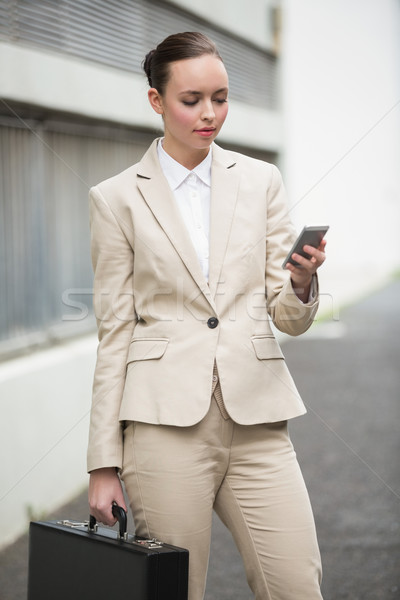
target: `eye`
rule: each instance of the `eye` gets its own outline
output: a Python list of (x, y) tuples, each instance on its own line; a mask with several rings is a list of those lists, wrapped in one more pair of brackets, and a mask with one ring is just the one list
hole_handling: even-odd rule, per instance
[(214, 100), (219, 104), (222, 104), (228, 102), (228, 99), (226, 98), (218, 98)]
[(182, 103), (187, 106), (193, 106), (198, 103), (198, 100), (197, 99), (193, 101), (187, 101), (183, 100)]

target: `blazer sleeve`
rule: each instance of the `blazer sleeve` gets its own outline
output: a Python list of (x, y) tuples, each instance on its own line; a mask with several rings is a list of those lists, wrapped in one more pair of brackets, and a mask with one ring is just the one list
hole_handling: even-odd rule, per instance
[(89, 199), (90, 204), (91, 251), (94, 274), (94, 309), (97, 322), (99, 343), (94, 377), (87, 461), (88, 472), (103, 467), (122, 467), (122, 425), (119, 421), (119, 413), (125, 380), (127, 355), (133, 331), (137, 318), (134, 307), (133, 286), (133, 250), (119, 224), (118, 217), (112, 210), (98, 187), (90, 189)]
[(284, 187), (280, 173), (276, 167), (272, 165), (272, 181), (267, 193), (267, 221), (266, 244), (266, 288), (268, 311), (276, 327), (283, 332), (294, 336), (299, 335), (308, 329), (311, 325), (318, 309), (319, 298), (318, 291), (318, 280), (315, 274), (313, 283), (313, 296), (310, 302), (304, 303), (298, 298), (293, 289), (290, 277), (290, 272), (282, 268), (282, 264), (294, 242), (297, 236), (289, 216), (289, 210)]

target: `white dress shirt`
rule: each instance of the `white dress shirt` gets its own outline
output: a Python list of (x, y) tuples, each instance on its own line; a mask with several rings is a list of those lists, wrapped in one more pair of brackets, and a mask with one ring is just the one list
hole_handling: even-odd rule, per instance
[(211, 148), (205, 159), (191, 171), (186, 168), (166, 153), (162, 146), (162, 140), (160, 140), (157, 148), (160, 165), (173, 193), (181, 214), (189, 233), (201, 266), (204, 276), (208, 281), (209, 269), (209, 242), (210, 220), (211, 182), (211, 174), (212, 152)]

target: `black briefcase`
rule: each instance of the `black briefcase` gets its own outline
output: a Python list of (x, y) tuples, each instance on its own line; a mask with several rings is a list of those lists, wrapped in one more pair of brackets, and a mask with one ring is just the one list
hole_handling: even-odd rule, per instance
[(91, 516), (89, 521), (84, 523), (70, 520), (41, 522), (31, 522), (29, 536), (28, 600), (187, 600), (188, 586), (188, 566), (189, 554), (187, 550), (166, 544), (155, 539), (147, 540), (126, 533), (126, 513), (121, 507), (113, 506), (113, 512), (119, 521), (119, 531), (97, 526), (95, 519)]

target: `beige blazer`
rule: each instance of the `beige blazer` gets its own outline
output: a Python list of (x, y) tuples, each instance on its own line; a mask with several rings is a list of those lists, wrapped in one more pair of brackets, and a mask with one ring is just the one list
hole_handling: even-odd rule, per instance
[(122, 467), (122, 422), (129, 420), (188, 427), (200, 421), (208, 411), (211, 396), (213, 367), (216, 360), (225, 405), (232, 419), (241, 424), (281, 421), (303, 414), (305, 409), (270, 327), (270, 317), (280, 330), (293, 335), (301, 334), (311, 325), (317, 309), (317, 300), (305, 305), (294, 295), (289, 274), (281, 265), (295, 238), (295, 231), (290, 223), (283, 185), (279, 172), (273, 165), (213, 146), (210, 239), (210, 274), (207, 282), (171, 191), (159, 165), (155, 140), (141, 161), (118, 175), (99, 184), (90, 190), (90, 212), (92, 256), (94, 271), (94, 303), (99, 335), (98, 356), (94, 379), (87, 470), (109, 466)]

